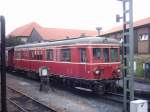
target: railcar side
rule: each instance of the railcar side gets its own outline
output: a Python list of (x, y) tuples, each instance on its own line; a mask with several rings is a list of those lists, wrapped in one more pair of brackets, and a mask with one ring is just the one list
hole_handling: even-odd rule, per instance
[(119, 44), (116, 40), (104, 38), (102, 37), (89, 37), (87, 38), (77, 39), (52, 42), (41, 43), (39, 44), (24, 45), (16, 47), (14, 53), (14, 68), (16, 69), (23, 70), (29, 72), (38, 72), (40, 67), (44, 66), (48, 67), (49, 71), (49, 72), (53, 77), (54, 79), (59, 80), (70, 85), (79, 86), (89, 88), (97, 91), (101, 91), (101, 93), (105, 89), (113, 85), (120, 77), (120, 68), (119, 49), (120, 45)]

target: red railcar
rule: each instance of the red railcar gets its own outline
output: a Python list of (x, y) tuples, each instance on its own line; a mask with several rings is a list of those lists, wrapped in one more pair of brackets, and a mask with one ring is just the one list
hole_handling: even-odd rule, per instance
[(20, 45), (15, 47), (14, 50), (14, 60), (13, 64), (15, 69), (19, 69), (21, 70), (34, 72), (38, 72), (40, 67), (46, 66), (49, 70), (49, 74), (51, 74), (55, 80), (60, 80), (65, 83), (69, 85), (79, 86), (92, 89), (96, 91), (103, 91), (111, 87), (120, 77), (120, 45), (118, 41), (117, 40), (103, 37), (85, 37), (83, 38), (78, 38), (61, 40), (57, 41), (47, 42), (32, 44)]
[(7, 47), (5, 52), (6, 56), (6, 66), (10, 69), (12, 70), (14, 66), (14, 48), (12, 47)]

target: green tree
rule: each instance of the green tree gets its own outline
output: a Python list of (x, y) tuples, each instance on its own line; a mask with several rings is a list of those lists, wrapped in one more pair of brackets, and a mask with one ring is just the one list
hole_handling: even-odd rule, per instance
[(10, 36), (6, 38), (6, 47), (10, 47), (22, 44), (26, 44), (22, 41), (21, 42), (21, 38), (17, 37), (12, 37)]

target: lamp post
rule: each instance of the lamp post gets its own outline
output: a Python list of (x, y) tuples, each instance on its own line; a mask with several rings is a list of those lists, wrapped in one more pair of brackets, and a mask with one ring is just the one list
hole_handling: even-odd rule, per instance
[(96, 27), (96, 29), (98, 33), (98, 38), (100, 36), (100, 32), (102, 29), (102, 27)]
[(2, 16), (0, 16), (0, 32), (1, 46), (1, 112), (7, 112), (7, 107), (6, 92), (6, 70), (5, 55), (5, 18)]

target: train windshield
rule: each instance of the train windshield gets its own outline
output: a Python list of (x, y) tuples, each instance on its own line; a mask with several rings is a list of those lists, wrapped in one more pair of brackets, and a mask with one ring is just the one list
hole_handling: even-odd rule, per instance
[(111, 58), (110, 56), (111, 62), (117, 62), (119, 57), (118, 56), (118, 48), (111, 48), (110, 50)]
[(101, 49), (99, 48), (93, 48), (93, 56), (94, 60), (100, 59), (101, 55)]
[(109, 48), (104, 48), (103, 50), (104, 62), (109, 62)]

